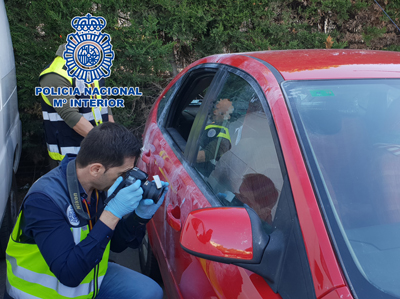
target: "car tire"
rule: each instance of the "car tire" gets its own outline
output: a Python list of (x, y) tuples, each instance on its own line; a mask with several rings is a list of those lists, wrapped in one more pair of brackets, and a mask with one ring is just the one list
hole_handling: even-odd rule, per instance
[(162, 282), (161, 274), (159, 268), (157, 261), (153, 253), (150, 245), (147, 230), (146, 233), (143, 239), (142, 243), (139, 247), (139, 258), (140, 266), (142, 274), (148, 276), (154, 280), (160, 283)]
[(4, 212), (4, 217), (0, 229), (0, 259), (5, 259), (5, 252), (8, 244), (9, 238), (16, 220), (18, 211), (17, 202), (17, 187), (15, 175), (13, 172), (12, 179), (12, 184), (8, 198), (6, 208)]

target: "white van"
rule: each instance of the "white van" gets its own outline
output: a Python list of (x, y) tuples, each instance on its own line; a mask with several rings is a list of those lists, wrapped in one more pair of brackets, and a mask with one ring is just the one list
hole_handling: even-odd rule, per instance
[(19, 117), (18, 106), (16, 77), (16, 73), (12, 43), (6, 12), (4, 1), (0, 0), (0, 97), (0, 218), (1, 222), (0, 235), (0, 258), (4, 257), (8, 239), (18, 212), (16, 190), (15, 174), (18, 168), (21, 153), (22, 139), (21, 122)]

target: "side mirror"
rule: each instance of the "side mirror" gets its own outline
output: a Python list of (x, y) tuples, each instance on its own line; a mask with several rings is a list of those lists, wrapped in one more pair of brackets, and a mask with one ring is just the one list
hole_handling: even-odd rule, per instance
[(281, 231), (276, 228), (269, 236), (264, 230), (260, 219), (253, 209), (247, 207), (220, 207), (216, 208), (208, 208), (196, 210), (189, 213), (188, 217), (181, 232), (180, 244), (183, 249), (194, 256), (222, 263), (233, 264), (249, 270), (265, 278), (274, 292), (278, 292), (285, 251), (285, 237)]
[(203, 258), (223, 263), (229, 263), (240, 264), (243, 268), (245, 264), (260, 264), (266, 247), (269, 241), (269, 236), (263, 232), (261, 221), (255, 212), (249, 208), (235, 207), (219, 207), (217, 208), (208, 208), (193, 211), (189, 214), (181, 233), (180, 243), (184, 250), (193, 255)]

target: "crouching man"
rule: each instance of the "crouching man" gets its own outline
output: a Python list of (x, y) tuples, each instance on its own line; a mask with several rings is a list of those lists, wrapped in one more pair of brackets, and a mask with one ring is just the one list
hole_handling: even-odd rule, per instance
[(59, 166), (37, 180), (26, 195), (6, 251), (7, 265), (6, 298), (153, 298), (162, 298), (163, 292), (159, 285), (148, 277), (114, 263), (108, 263), (109, 251), (121, 252), (129, 246), (134, 248), (139, 246), (145, 233), (145, 225), (151, 218), (162, 203), (167, 189), (167, 183), (161, 182), (165, 190), (158, 203), (148, 199), (142, 200), (142, 189), (140, 180), (122, 189), (105, 205), (107, 194), (111, 194), (122, 180), (121, 176), (134, 167), (135, 161), (140, 155), (141, 144), (129, 130), (118, 124), (107, 122), (92, 129), (82, 142), (80, 151), (76, 157), (69, 154), (65, 157)]

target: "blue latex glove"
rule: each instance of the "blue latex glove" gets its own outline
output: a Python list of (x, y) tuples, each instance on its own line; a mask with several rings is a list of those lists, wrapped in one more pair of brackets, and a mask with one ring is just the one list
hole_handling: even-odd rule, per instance
[(161, 181), (162, 185), (165, 189), (162, 195), (156, 205), (152, 199), (145, 199), (141, 201), (135, 211), (136, 215), (141, 218), (144, 219), (151, 219), (157, 210), (162, 204), (166, 193), (168, 192), (168, 188), (169, 184), (166, 182)]
[[(127, 187), (121, 189), (115, 196), (107, 205), (104, 209), (110, 212), (117, 217), (121, 219), (124, 216), (130, 213), (135, 210), (138, 206), (142, 198), (143, 191), (140, 186), (142, 181), (138, 180), (135, 183)], [(116, 181), (110, 188), (108, 192), (109, 196), (113, 192), (122, 180), (120, 176)]]
[(109, 188), (107, 192), (107, 196), (110, 196), (118, 186), (123, 180), (123, 177), (121, 176), (119, 176), (112, 186)]

